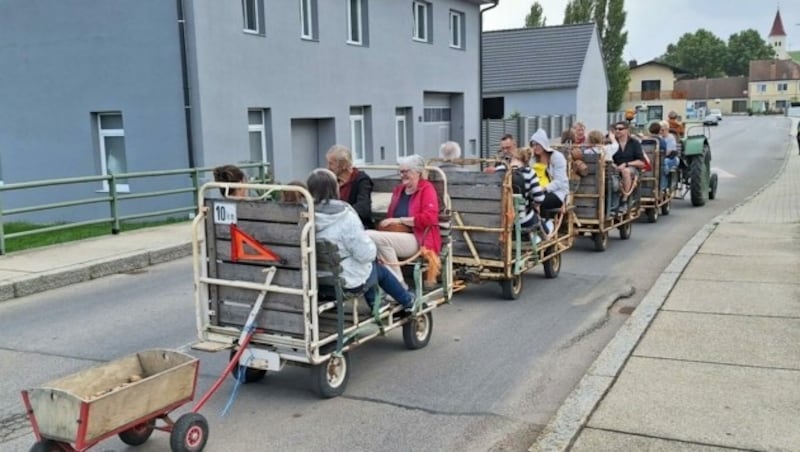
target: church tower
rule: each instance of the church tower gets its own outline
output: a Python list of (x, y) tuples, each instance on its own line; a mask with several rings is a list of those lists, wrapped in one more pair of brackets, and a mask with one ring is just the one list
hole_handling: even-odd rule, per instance
[(789, 59), (789, 56), (787, 52), (787, 37), (783, 25), (779, 10), (778, 10), (774, 19), (773, 24), (768, 37), (769, 43), (775, 51), (775, 58), (780, 60)]

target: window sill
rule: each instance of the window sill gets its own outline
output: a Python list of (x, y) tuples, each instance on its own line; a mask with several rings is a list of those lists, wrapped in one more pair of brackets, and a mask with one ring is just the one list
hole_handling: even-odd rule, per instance
[(265, 35), (264, 33), (259, 31), (246, 29), (243, 29), (243, 33), (247, 35), (254, 36), (264, 37)]
[(461, 46), (457, 46), (452, 44), (449, 46), (451, 49), (458, 50), (465, 50), (465, 48)]
[(359, 47), (367, 47), (362, 43), (364, 42), (359, 42), (347, 40), (346, 43), (347, 45)]
[(313, 42), (319, 42), (319, 40), (318, 38), (303, 36), (301, 34), (301, 39), (302, 41)]
[(416, 37), (412, 37), (412, 40), (415, 42), (430, 44), (430, 41), (426, 40), (428, 39), (423, 39)]

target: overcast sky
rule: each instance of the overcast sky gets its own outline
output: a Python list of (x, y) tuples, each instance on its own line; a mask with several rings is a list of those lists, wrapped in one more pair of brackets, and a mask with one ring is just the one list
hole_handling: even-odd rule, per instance
[[(625, 7), (627, 12), (626, 25), (629, 39), (623, 55), (625, 61), (635, 59), (640, 63), (650, 60), (664, 53), (668, 44), (676, 42), (684, 33), (693, 32), (700, 28), (706, 28), (726, 42), (731, 34), (750, 28), (757, 30), (766, 41), (779, 3), (789, 50), (800, 50), (800, 0), (786, 0), (779, 2), (764, 0), (625, 0)], [(535, 0), (500, 0), (499, 5), (484, 15), (484, 31), (523, 27), (526, 16)], [(564, 11), (567, 0), (540, 0), (548, 26), (562, 24)]]

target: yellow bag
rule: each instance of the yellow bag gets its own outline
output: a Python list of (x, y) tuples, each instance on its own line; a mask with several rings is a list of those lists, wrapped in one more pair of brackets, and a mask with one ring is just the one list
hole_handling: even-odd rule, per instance
[(533, 164), (533, 168), (537, 175), (542, 188), (546, 187), (549, 183), (549, 179), (546, 172), (546, 165), (542, 163), (538, 162)]

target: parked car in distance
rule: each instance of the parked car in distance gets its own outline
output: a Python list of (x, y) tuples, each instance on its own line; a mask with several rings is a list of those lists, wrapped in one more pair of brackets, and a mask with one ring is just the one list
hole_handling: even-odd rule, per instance
[(722, 121), (722, 114), (720, 109), (710, 109), (709, 111), (709, 115), (714, 115), (716, 116), (718, 121)]
[(711, 126), (711, 125), (716, 126), (720, 123), (719, 122), (718, 116), (712, 113), (708, 113), (710, 114), (706, 115), (703, 121), (703, 124)]

